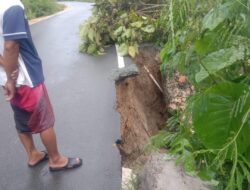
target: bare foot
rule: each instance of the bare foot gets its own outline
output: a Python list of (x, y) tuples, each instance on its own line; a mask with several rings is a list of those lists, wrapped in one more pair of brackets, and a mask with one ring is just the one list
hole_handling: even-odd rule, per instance
[(39, 161), (45, 160), (47, 153), (45, 152), (35, 151), (31, 153), (29, 157), (28, 164), (30, 166), (34, 166), (38, 164), (39, 163), (41, 162)]
[(58, 158), (54, 159), (49, 159), (49, 167), (64, 167), (67, 163), (68, 162), (68, 158), (64, 156), (59, 156)]
[(82, 160), (79, 158), (70, 158), (62, 156), (60, 157), (56, 160), (52, 161), (54, 160), (50, 159), (49, 164), (50, 171), (58, 171), (70, 169), (76, 168), (81, 166), (82, 164)]

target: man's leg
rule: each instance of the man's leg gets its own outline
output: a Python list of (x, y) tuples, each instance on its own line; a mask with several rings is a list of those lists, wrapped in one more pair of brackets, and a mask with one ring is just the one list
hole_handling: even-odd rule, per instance
[[(49, 158), (49, 166), (52, 167), (61, 167), (65, 166), (68, 162), (68, 158), (64, 156), (61, 155), (58, 150), (57, 144), (55, 131), (54, 131), (53, 127), (50, 128), (40, 133), (41, 139), (48, 152)], [(78, 158), (77, 157), (77, 162), (80, 163), (80, 159)]]
[[(57, 171), (60, 169), (67, 169), (79, 167), (82, 163), (82, 160), (79, 158), (69, 158), (61, 155), (58, 150), (57, 144), (56, 137), (53, 127), (49, 127), (54, 125), (54, 116), (53, 112), (45, 86), (42, 84), (34, 88), (24, 86), (17, 91), (19, 94), (18, 99), (14, 99), (11, 104), (13, 109), (16, 126), (19, 131), (28, 131), (31, 133), (35, 133), (40, 132), (40, 136), (43, 143), (47, 150), (49, 158), (49, 162), (50, 170)], [(38, 163), (41, 158), (45, 158), (45, 152), (40, 152), (36, 149), (31, 135), (21, 133), (20, 138), (29, 156), (29, 164)], [(26, 102), (27, 98), (28, 99), (35, 103), (32, 108), (30, 105), (22, 104), (21, 103)], [(20, 97), (24, 97), (25, 101), (21, 102)], [(41, 96), (37, 101), (37, 95)], [(19, 101), (22, 107), (15, 105), (19, 105)], [(42, 122), (45, 125), (41, 125)], [(33, 153), (35, 155), (33, 158)]]
[(33, 165), (35, 164), (45, 156), (45, 153), (43, 152), (38, 151), (35, 146), (34, 143), (33, 139), (31, 134), (20, 133), (18, 134), (21, 141), (27, 153), (28, 157), (28, 163), (29, 165)]

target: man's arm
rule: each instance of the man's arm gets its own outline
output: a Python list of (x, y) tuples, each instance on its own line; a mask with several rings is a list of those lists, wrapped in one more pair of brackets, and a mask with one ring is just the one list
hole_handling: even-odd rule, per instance
[(0, 55), (0, 66), (3, 66), (3, 58), (1, 54)]
[(6, 72), (7, 77), (7, 81), (4, 88), (5, 90), (5, 96), (7, 101), (9, 101), (14, 97), (16, 90), (16, 78), (18, 77), (13, 77), (13, 73), (16, 73), (18, 70), (18, 65), (19, 47), (19, 43), (13, 40), (7, 40), (9, 41), (5, 41), (4, 45), (3, 62), (3, 66)]
[(11, 77), (12, 73), (16, 71), (18, 71), (18, 63), (19, 49), (19, 45), (18, 41), (23, 39), (27, 39), (28, 38), (26, 26), (26, 22), (24, 10), (22, 6), (17, 5), (11, 7), (7, 10), (5, 12), (3, 16), (3, 25), (2, 23), (3, 31), (3, 36), (5, 41), (4, 45), (3, 60), (3, 66), (6, 72), (7, 76), (7, 82), (5, 86), (5, 90), (6, 100), (10, 100), (14, 97), (16, 88), (15, 89), (16, 84), (16, 80)]
[(9, 41), (5, 41), (4, 46), (3, 61), (3, 65), (7, 75), (7, 79), (15, 83), (16, 81), (13, 80), (11, 76), (14, 71), (18, 70), (18, 65), (19, 47), (19, 43), (17, 41), (11, 40)]
[[(18, 68), (17, 70), (16, 70), (11, 74), (11, 78), (14, 80), (17, 80), (19, 72)], [(0, 66), (4, 67), (4, 61), (2, 56), (0, 53)]]

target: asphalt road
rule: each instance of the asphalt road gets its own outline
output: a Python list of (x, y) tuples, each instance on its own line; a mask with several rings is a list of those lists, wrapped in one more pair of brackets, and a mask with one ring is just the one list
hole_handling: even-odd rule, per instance
[[(120, 190), (121, 184), (121, 169), (119, 152), (113, 145), (114, 141), (119, 138), (120, 122), (119, 114), (115, 110), (116, 97), (115, 96), (115, 86), (110, 76), (113, 69), (117, 68), (117, 61), (115, 48), (110, 48), (105, 56), (98, 57), (94, 57), (78, 53), (79, 41), (79, 26), (81, 22), (91, 15), (91, 5), (86, 3), (76, 3), (67, 3), (72, 8), (67, 12), (36, 24), (31, 27), (35, 44), (43, 61), (46, 83), (56, 116), (56, 124), (55, 129), (57, 133), (59, 147), (62, 153), (69, 156), (79, 156), (83, 158), (83, 166), (78, 169), (70, 171), (57, 173), (50, 173), (46, 163), (34, 169), (28, 168), (26, 164), (26, 155), (24, 150), (17, 137), (12, 116), (12, 112), (8, 103), (4, 101), (2, 91), (0, 94), (0, 190)], [(43, 150), (44, 148), (41, 143), (39, 136), (35, 136), (35, 141), (38, 145), (39, 149)]]

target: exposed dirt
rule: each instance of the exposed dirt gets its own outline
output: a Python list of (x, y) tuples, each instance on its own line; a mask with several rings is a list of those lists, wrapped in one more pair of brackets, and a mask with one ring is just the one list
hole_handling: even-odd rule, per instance
[[(121, 141), (118, 146), (122, 156), (122, 163), (123, 167), (133, 168), (133, 173), (139, 175), (139, 189), (146, 190), (181, 189), (190, 190), (207, 189), (205, 184), (198, 179), (187, 176), (184, 172), (182, 168), (175, 165), (175, 160), (167, 161), (164, 159), (166, 155), (166, 149), (161, 149), (157, 154), (163, 157), (152, 162), (152, 155), (156, 154), (145, 151), (145, 147), (150, 141), (150, 137), (158, 133), (163, 127), (165, 122), (167, 121), (168, 113), (178, 110), (184, 110), (187, 98), (194, 92), (194, 88), (190, 83), (187, 77), (177, 72), (172, 73), (174, 77), (170, 77), (169, 68), (163, 78), (160, 72), (160, 64), (159, 51), (152, 47), (146, 47), (141, 49), (140, 53), (134, 60), (140, 72), (137, 76), (126, 78), (120, 77), (117, 83), (117, 108), (121, 116)], [(133, 178), (130, 176), (129, 184), (132, 184)], [(126, 189), (133, 189), (131, 188), (123, 188)]]
[(169, 112), (178, 110), (182, 110), (183, 111), (185, 107), (187, 98), (192, 94), (194, 93), (194, 88), (189, 82), (187, 77), (177, 72), (175, 72), (173, 77), (168, 77), (171, 76), (167, 73), (165, 77), (164, 84), (164, 92), (165, 100), (167, 103), (167, 109)]
[[(152, 76), (160, 86), (162, 86), (161, 75), (159, 70), (160, 64), (159, 57), (159, 53), (157, 49), (152, 47), (144, 47), (135, 59), (136, 64), (140, 70), (140, 74), (134, 77), (128, 78), (118, 83), (116, 87), (117, 91), (117, 108), (121, 116), (121, 135), (122, 141), (119, 147), (122, 157), (122, 162), (125, 167), (131, 167), (136, 159), (144, 154), (145, 145), (147, 145), (151, 136), (156, 134), (163, 126), (167, 118), (166, 107), (163, 94), (152, 79)], [(146, 70), (145, 66), (152, 75), (151, 78)]]

